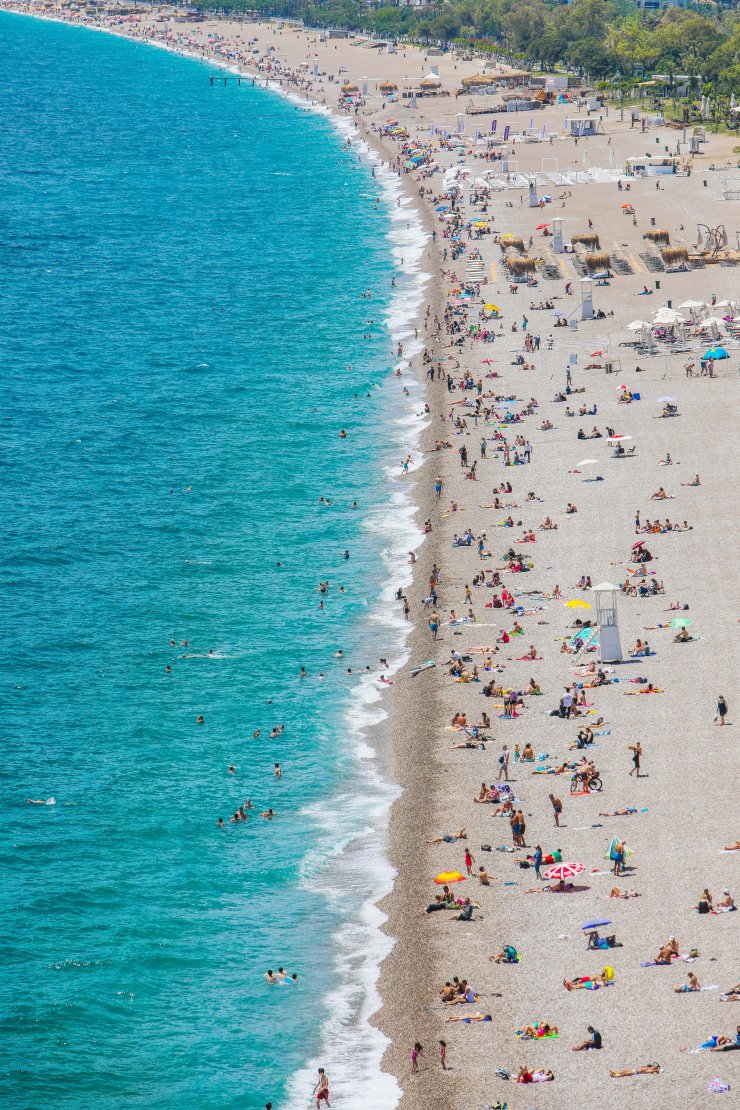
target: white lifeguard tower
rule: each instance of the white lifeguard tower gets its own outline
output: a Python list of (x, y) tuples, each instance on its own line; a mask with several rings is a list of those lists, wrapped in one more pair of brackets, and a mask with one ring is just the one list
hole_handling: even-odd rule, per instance
[(590, 277), (580, 278), (581, 296), (581, 320), (589, 320), (593, 319), (594, 315), (592, 293), (593, 280)]
[(552, 249), (557, 254), (563, 253), (563, 221), (561, 217), (554, 217), (552, 221), (553, 228), (552, 235)]
[(619, 662), (623, 659), (618, 625), (616, 597), (620, 588), (606, 581), (593, 587), (591, 591), (595, 599), (596, 617), (598, 628), (599, 658), (601, 662)]

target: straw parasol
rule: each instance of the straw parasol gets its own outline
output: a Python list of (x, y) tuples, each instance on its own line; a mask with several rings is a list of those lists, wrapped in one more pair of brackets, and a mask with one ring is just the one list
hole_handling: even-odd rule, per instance
[(508, 270), (515, 276), (523, 276), (527, 274), (532, 274), (536, 272), (536, 264), (535, 260), (528, 257), (510, 257), (506, 259), (505, 264)]
[(581, 245), (591, 251), (596, 251), (600, 250), (600, 243), (599, 236), (594, 233), (586, 233), (588, 234), (574, 235), (571, 238), (571, 242), (574, 246), (578, 244)]
[(643, 238), (651, 241), (656, 244), (661, 244), (667, 247), (670, 245), (670, 235), (667, 230), (659, 229), (651, 229), (644, 234)]
[(523, 239), (512, 234), (508, 233), (501, 236), (500, 244), (502, 252), (510, 248), (518, 251), (524, 254), (525, 246)]
[(608, 272), (610, 268), (610, 255), (606, 252), (600, 252), (596, 253), (589, 253), (584, 256), (584, 260), (587, 268), (590, 273)]
[(689, 257), (688, 250), (684, 247), (666, 247), (661, 250), (661, 256), (666, 267), (673, 269), (688, 269), (689, 265)]

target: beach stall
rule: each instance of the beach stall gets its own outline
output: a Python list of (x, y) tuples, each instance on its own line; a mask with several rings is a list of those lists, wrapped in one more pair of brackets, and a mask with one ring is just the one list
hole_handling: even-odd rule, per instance
[(629, 176), (638, 177), (645, 177), (673, 175), (677, 172), (677, 160), (669, 156), (652, 156), (646, 155), (641, 157), (627, 158), (626, 171)]
[(586, 116), (588, 117), (576, 117), (568, 119), (567, 128), (569, 134), (573, 137), (586, 137), (604, 133), (603, 125), (598, 117)]

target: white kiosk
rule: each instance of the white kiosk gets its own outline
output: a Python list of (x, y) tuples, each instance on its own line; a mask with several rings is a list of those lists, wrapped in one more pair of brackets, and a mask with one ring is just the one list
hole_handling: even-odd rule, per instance
[(598, 626), (599, 656), (600, 662), (619, 662), (623, 659), (618, 625), (616, 599), (619, 588), (607, 581), (593, 587), (591, 591), (595, 599), (596, 619)]

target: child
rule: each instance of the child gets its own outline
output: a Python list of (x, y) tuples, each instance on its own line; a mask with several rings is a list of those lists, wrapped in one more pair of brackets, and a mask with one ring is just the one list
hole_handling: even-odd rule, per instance
[(418, 1042), (416, 1042), (411, 1053), (411, 1073), (414, 1074), (418, 1073), (419, 1069), (419, 1059), (423, 1052), (423, 1046)]
[(447, 1048), (446, 1041), (440, 1039), (439, 1044), (439, 1052), (440, 1062), (442, 1070), (447, 1070), (446, 1061), (446, 1054)]

